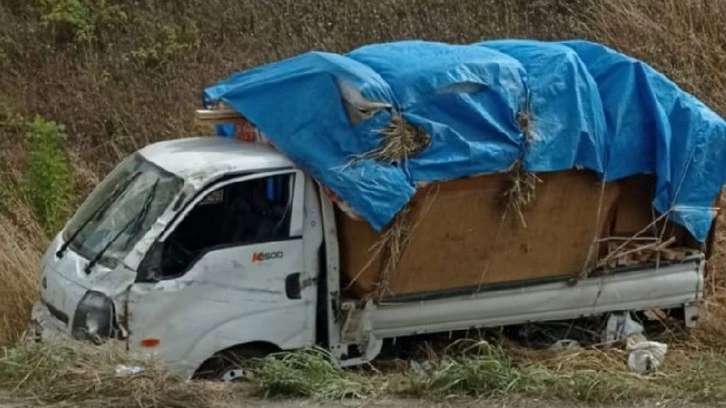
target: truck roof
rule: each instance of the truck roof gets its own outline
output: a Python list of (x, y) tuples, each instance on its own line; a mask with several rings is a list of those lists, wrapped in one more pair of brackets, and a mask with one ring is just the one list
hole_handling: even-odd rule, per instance
[(292, 162), (271, 146), (265, 144), (240, 142), (230, 138), (214, 136), (192, 137), (159, 142), (144, 147), (139, 152), (143, 157), (164, 169), (184, 179), (194, 178), (202, 181), (218, 177), (220, 173), (235, 173), (266, 170), (294, 166)]

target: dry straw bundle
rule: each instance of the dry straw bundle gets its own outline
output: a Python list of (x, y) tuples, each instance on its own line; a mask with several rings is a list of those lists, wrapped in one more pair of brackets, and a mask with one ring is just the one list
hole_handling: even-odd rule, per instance
[(523, 163), (524, 156), (529, 146), (534, 139), (533, 130), (533, 116), (529, 110), (521, 110), (517, 113), (516, 120), (525, 139), (520, 151), (520, 156), (513, 164), (509, 171), (503, 194), (504, 206), (504, 218), (509, 214), (515, 214), (519, 219), (523, 227), (527, 227), (524, 215), (524, 211), (536, 198), (536, 184), (543, 182), (535, 173), (529, 172), (524, 170)]
[(542, 181), (535, 173), (524, 171), (521, 160), (517, 160), (508, 174), (503, 195), (505, 211), (504, 216), (508, 214), (516, 214), (521, 222), (523, 227), (527, 227), (524, 215), (524, 211), (536, 198), (536, 185)]
[(388, 126), (379, 132), (383, 138), (382, 146), (369, 153), (375, 160), (391, 163), (405, 162), (409, 157), (414, 156), (428, 147), (431, 142), (430, 136), (421, 128), (408, 122), (400, 114), (394, 114)]
[(421, 128), (406, 121), (400, 114), (394, 113), (388, 126), (376, 132), (382, 136), (382, 141), (379, 147), (366, 153), (353, 157), (348, 166), (360, 160), (367, 159), (372, 159), (376, 161), (392, 164), (404, 162), (429, 147), (431, 140), (430, 136)]
[(396, 217), (390, 225), (384, 232), (379, 240), (372, 249), (374, 253), (383, 255), (383, 261), (381, 265), (380, 278), (377, 289), (373, 293), (374, 299), (379, 302), (386, 296), (391, 275), (397, 268), (410, 237), (413, 227), (410, 207), (405, 207)]

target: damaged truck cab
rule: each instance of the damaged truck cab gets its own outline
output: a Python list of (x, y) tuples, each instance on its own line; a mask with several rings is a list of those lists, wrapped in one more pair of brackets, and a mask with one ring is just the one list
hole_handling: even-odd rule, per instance
[(98, 186), (60, 234), (53, 241), (43, 259), (39, 302), (34, 309), (32, 319), (77, 339), (101, 341), (109, 336), (125, 340), (130, 348), (153, 352), (174, 368), (190, 374), (217, 352), (248, 344), (265, 351), (303, 347), (315, 343), (316, 291), (322, 235), (319, 200), (305, 175), (280, 154), (261, 144), (241, 144), (225, 138), (208, 137), (165, 142), (147, 147), (126, 159)]
[(416, 297), (393, 297), (382, 302), (345, 296), (336, 210), (328, 195), (312, 179), (272, 147), (259, 143), (243, 143), (225, 137), (199, 137), (162, 142), (147, 146), (124, 160), (92, 193), (63, 230), (53, 240), (42, 261), (40, 297), (32, 312), (32, 327), (43, 340), (57, 335), (91, 342), (122, 341), (131, 353), (152, 354), (173, 370), (189, 377), (202, 373), (226, 380), (239, 375), (235, 360), (276, 351), (324, 345), (343, 366), (359, 364), (377, 357), (385, 340), (419, 334), (463, 330), (547, 320), (571, 319), (586, 315), (656, 308), (683, 309), (688, 324), (693, 324), (703, 291), (704, 256), (699, 254), (671, 264), (634, 268), (569, 285), (566, 279), (549, 279), (521, 285), (501, 285), (474, 292), (429, 293)]

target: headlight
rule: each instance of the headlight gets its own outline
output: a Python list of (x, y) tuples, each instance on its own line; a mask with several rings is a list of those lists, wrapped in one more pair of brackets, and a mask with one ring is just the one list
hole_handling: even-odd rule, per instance
[(113, 318), (113, 308), (112, 301), (106, 296), (100, 292), (88, 291), (82, 299), (77, 308), (73, 319), (72, 328), (72, 334), (74, 338), (81, 340), (89, 340), (97, 342), (109, 337), (112, 332)]

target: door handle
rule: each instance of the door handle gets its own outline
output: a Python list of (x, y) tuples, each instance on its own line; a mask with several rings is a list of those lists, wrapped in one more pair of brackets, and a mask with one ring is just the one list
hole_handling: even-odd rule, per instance
[(285, 282), (285, 289), (286, 295), (288, 299), (301, 299), (301, 284), (300, 279), (301, 273), (294, 273), (287, 276)]

